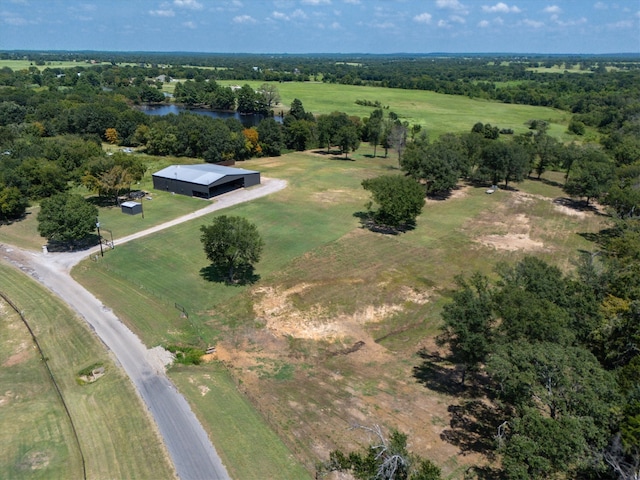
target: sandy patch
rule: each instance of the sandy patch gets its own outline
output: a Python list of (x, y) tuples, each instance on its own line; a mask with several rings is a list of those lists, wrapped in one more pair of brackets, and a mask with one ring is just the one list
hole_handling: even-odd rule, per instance
[(210, 388), (204, 385), (199, 385), (198, 387), (199, 393), (200, 391), (201, 396), (205, 396), (210, 390)]
[(416, 304), (423, 305), (430, 301), (431, 292), (420, 291), (413, 288), (404, 285), (401, 289), (401, 295), (408, 301)]
[(313, 339), (337, 340), (354, 334), (353, 327), (360, 327), (368, 323), (381, 321), (389, 316), (403, 310), (401, 305), (368, 306), (350, 315), (331, 316), (323, 305), (317, 304), (304, 311), (295, 308), (290, 300), (291, 295), (302, 292), (313, 285), (304, 283), (285, 290), (272, 287), (262, 287), (255, 290), (254, 295), (258, 297), (254, 303), (254, 312), (257, 318), (265, 322), (268, 330), (279, 337), (292, 336), (296, 338)]
[[(508, 231), (504, 234), (491, 234), (478, 237), (474, 240), (481, 245), (499, 250), (510, 251), (519, 251), (530, 252), (543, 250), (545, 247), (544, 243), (530, 238), (530, 222), (528, 217), (524, 214), (517, 214), (511, 217), (511, 221), (508, 225), (501, 222), (495, 222), (494, 225), (499, 229)], [(517, 203), (525, 203), (532, 200), (525, 196), (514, 197)]]
[(540, 242), (531, 239), (528, 234), (507, 234), (505, 235), (489, 235), (476, 239), (477, 242), (485, 246), (493, 248), (497, 250), (514, 251), (524, 251), (528, 252), (533, 251), (539, 251), (544, 249), (544, 244)]

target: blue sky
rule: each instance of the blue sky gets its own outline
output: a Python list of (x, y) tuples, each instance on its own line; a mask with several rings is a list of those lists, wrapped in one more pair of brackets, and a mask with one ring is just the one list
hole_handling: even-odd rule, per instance
[(233, 0), (0, 0), (0, 49), (132, 51), (167, 51), (273, 53), (427, 53), (433, 52), (586, 53), (640, 52), (640, 0), (504, 0)]

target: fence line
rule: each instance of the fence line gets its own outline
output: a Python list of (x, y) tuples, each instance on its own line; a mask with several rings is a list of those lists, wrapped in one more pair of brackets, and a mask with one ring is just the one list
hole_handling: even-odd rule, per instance
[(83, 474), (83, 479), (87, 480), (85, 458), (81, 446), (78, 434), (69, 409), (65, 401), (61, 390), (54, 376), (47, 359), (34, 332), (26, 319), (22, 313), (12, 301), (2, 292), (0, 292), (0, 296), (4, 299), (19, 316), (29, 332), (33, 341), (36, 346), (54, 387), (69, 420), (70, 424), (81, 459)]

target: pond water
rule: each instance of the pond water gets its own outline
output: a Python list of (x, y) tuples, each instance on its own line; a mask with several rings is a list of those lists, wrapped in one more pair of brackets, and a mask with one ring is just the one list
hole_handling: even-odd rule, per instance
[[(155, 116), (162, 116), (170, 114), (178, 114), (181, 112), (188, 112), (200, 115), (223, 119), (234, 118), (238, 120), (247, 128), (258, 125), (261, 120), (267, 117), (263, 115), (253, 114), (248, 114), (242, 115), (237, 112), (221, 111), (199, 108), (192, 108), (181, 105), (170, 104), (168, 105), (146, 105), (138, 107), (144, 114)], [(275, 116), (274, 119), (278, 122), (282, 121), (281, 117)]]

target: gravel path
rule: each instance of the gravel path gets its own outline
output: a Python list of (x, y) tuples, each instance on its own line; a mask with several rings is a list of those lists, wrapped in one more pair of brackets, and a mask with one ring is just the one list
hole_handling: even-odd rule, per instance
[[(99, 247), (72, 253), (48, 253), (28, 251), (15, 246), (0, 245), (0, 259), (21, 269), (61, 298), (85, 320), (114, 355), (131, 380), (155, 420), (179, 477), (184, 480), (213, 480), (230, 478), (206, 433), (186, 401), (166, 375), (164, 367), (171, 359), (161, 347), (149, 349), (115, 315), (111, 310), (71, 277), (70, 271), (78, 262), (99, 251)], [(207, 207), (149, 229), (115, 240), (116, 246), (230, 206), (258, 198), (286, 188), (286, 182), (282, 180), (263, 178), (260, 186), (230, 192), (219, 197)]]

